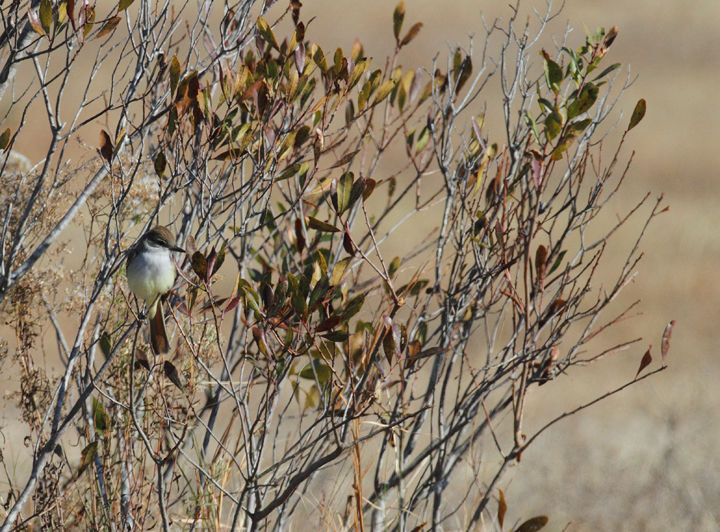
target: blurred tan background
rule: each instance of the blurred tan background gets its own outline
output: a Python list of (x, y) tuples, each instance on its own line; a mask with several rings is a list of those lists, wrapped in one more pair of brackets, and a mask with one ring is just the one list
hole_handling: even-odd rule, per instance
[[(585, 40), (584, 24), (589, 28), (619, 26), (619, 34), (605, 62), (627, 64), (638, 78), (621, 101), (625, 124), (638, 98), (645, 98), (649, 109), (643, 122), (628, 137), (623, 161), (637, 151), (621, 200), (616, 203), (619, 215), (649, 192), (656, 196), (664, 193), (671, 210), (652, 224), (642, 247), (646, 253), (635, 281), (623, 295), (628, 302), (641, 298), (642, 315), (621, 325), (613, 334), (625, 339), (642, 336), (644, 341), (613, 359), (563, 379), (564, 395), (543, 398), (543, 387), (532, 399), (531, 413), (561, 413), (632, 377), (648, 344), (653, 344), (654, 365), (658, 363), (661, 335), (668, 321), (676, 319), (667, 371), (559, 424), (544, 435), (503, 482), (511, 521), (541, 514), (550, 516), (549, 530), (562, 530), (571, 520), (571, 531), (720, 531), (720, 364), (717, 328), (720, 294), (720, 103), (715, 95), (720, 82), (720, 3), (716, 0), (603, 0), (567, 0), (564, 9), (550, 30), (560, 39), (567, 24), (575, 28), (568, 41), (576, 48)], [(422, 20), (424, 28), (400, 63), (428, 65), (439, 51), (442, 62), (457, 42), (467, 46), (469, 34), (475, 34), (478, 48), (484, 37), (482, 15), (489, 25), (496, 17), (509, 18), (508, 0), (406, 0), (405, 27)], [(306, 0), (303, 16), (317, 15), (307, 34), (329, 51), (340, 44), (346, 51), (358, 35), (368, 54), (381, 62), (392, 47), (391, 16), (395, 0)], [(546, 10), (545, 1), (525, 0), (520, 4), (520, 22), (533, 13), (531, 9)], [(487, 96), (489, 121), (501, 114), (497, 101)]]
[[(690, 3), (679, 0), (569, 0), (549, 31), (561, 39), (566, 23), (575, 28), (569, 41), (575, 49), (584, 41), (583, 23), (589, 28), (619, 26), (620, 33), (605, 62), (629, 64), (637, 80), (621, 101), (625, 124), (637, 99), (646, 98), (649, 109), (644, 120), (628, 137), (622, 161), (638, 150), (620, 201), (616, 203), (619, 215), (650, 191), (656, 196), (664, 193), (671, 210), (652, 224), (642, 247), (646, 253), (635, 282), (626, 289), (627, 302), (640, 298), (642, 315), (621, 325), (615, 332), (621, 340), (643, 336), (641, 344), (602, 364), (562, 380), (563, 394), (549, 398), (536, 391), (529, 408), (541, 418), (566, 411), (633, 377), (646, 346), (652, 343), (657, 365), (661, 334), (668, 321), (676, 319), (668, 370), (560, 424), (545, 434), (502, 483), (510, 509), (505, 523), (543, 513), (551, 518), (547, 530), (562, 530), (571, 521), (570, 531), (707, 531), (720, 529), (720, 395), (716, 325), (720, 296), (720, 207), (720, 186), (717, 169), (720, 165), (720, 104), (715, 96), (720, 82), (720, 1), (700, 0)], [(467, 46), (469, 34), (476, 34), (476, 48), (484, 37), (482, 17), (488, 22), (511, 15), (507, 0), (406, 0), (405, 28), (420, 20), (425, 28), (401, 58), (402, 65), (428, 65), (438, 52), (442, 61), (458, 42)], [(306, 35), (329, 51), (340, 45), (347, 52), (357, 36), (378, 68), (392, 49), (392, 16), (395, 0), (304, 0), (303, 20), (316, 16)], [(38, 140), (26, 135), (15, 147), (35, 162), (43, 153)], [(487, 100), (478, 103), (478, 115), (485, 102), (490, 125), (501, 115), (491, 88)], [(544, 0), (524, 0), (521, 4), (521, 21), (535, 9), (546, 10)]]

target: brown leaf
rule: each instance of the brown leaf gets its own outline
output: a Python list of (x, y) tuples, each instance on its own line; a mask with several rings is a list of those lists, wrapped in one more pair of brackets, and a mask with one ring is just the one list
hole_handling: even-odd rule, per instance
[(419, 353), (411, 357), (409, 355), (406, 360), (410, 360), (415, 361), (421, 359), (442, 354), (448, 351), (448, 348), (437, 347), (433, 347), (435, 348), (430, 348)]
[(164, 374), (176, 387), (182, 391), (184, 391), (180, 378), (179, 373), (174, 365), (170, 361), (165, 361), (163, 366)]
[(338, 232), (341, 230), (336, 227), (330, 223), (324, 222), (313, 217), (308, 217), (307, 222), (308, 227), (317, 231), (324, 232)]
[(205, 280), (207, 273), (208, 269), (207, 260), (201, 252), (197, 251), (192, 255), (191, 261), (192, 269), (198, 276), (201, 280)]
[(78, 31), (77, 30), (74, 11), (75, 11), (75, 0), (68, 0), (67, 3), (67, 13), (69, 17), (74, 31)]
[(223, 315), (224, 314), (233, 310), (236, 308), (241, 300), (241, 296), (236, 296), (231, 299), (226, 307), (223, 311)]
[(603, 44), (605, 48), (609, 48), (617, 37), (619, 31), (617, 26), (613, 26), (607, 33), (604, 39), (604, 40)]
[(149, 371), (150, 369), (150, 364), (144, 351), (138, 350), (135, 357), (135, 369), (141, 366), (142, 367)]
[(316, 328), (315, 333), (319, 333), (331, 330), (336, 326), (342, 321), (342, 316), (332, 316), (319, 324)]
[(662, 363), (665, 367), (666, 357), (670, 346), (670, 342), (672, 331), (676, 320), (672, 320), (666, 327), (662, 337), (661, 349)]
[(244, 90), (240, 97), (240, 99), (244, 101), (247, 100), (251, 100), (254, 98), (254, 94), (264, 85), (264, 79), (261, 77)]
[(419, 22), (414, 24), (403, 38), (400, 44), (401, 47), (406, 45), (410, 43), (416, 37), (423, 26), (423, 22)]
[(507, 504), (505, 500), (504, 494), (502, 490), (498, 490), (499, 492), (498, 511), (497, 516), (498, 514), (498, 521), (501, 532), (503, 527), (504, 522), (504, 518), (507, 510)]
[(346, 252), (350, 255), (354, 257), (355, 255), (355, 249), (354, 245), (350, 236), (346, 231), (343, 236), (343, 246)]
[(332, 169), (340, 167), (345, 165), (352, 161), (352, 160), (355, 156), (361, 150), (357, 150), (348, 153), (344, 155), (341, 159), (331, 166), (330, 165), (329, 169)]
[(98, 33), (93, 39), (98, 39), (108, 34), (114, 30), (122, 20), (120, 16), (114, 16), (106, 21)]
[(295, 222), (295, 226), (296, 246), (299, 253), (303, 253), (302, 252), (305, 246), (305, 239), (303, 233), (302, 222), (299, 217)]
[(105, 130), (101, 130), (99, 135), (100, 147), (100, 152), (104, 159), (109, 163), (111, 163), (112, 156), (114, 149), (111, 139), (109, 135)]
[(39, 35), (44, 36), (45, 32), (41, 23), (39, 15), (37, 11), (28, 10), (27, 15), (27, 19), (31, 26)]
[(191, 256), (196, 252), (198, 251), (196, 243), (194, 238), (192, 235), (188, 235), (186, 242), (186, 246), (187, 253)]
[(537, 249), (535, 259), (535, 265), (538, 283), (539, 282), (542, 284), (545, 278), (547, 257), (548, 253), (547, 249), (544, 245), (540, 245)]
[(267, 356), (267, 347), (265, 335), (264, 331), (261, 329), (253, 326), (252, 331), (253, 337), (258, 346), (259, 350), (265, 355)]
[(636, 374), (635, 379), (637, 379), (639, 375), (652, 361), (652, 357), (650, 352), (651, 350), (652, 345), (650, 345), (647, 351), (642, 358), (639, 368)]
[(206, 260), (207, 260), (206, 269), (207, 269), (206, 276), (205, 280), (209, 282), (213, 272), (214, 272), (215, 265), (218, 255), (214, 246), (213, 246)]
[(374, 179), (368, 178), (364, 178), (365, 180), (365, 188), (363, 191), (363, 201), (366, 201), (370, 196), (373, 192), (375, 188), (377, 183)]

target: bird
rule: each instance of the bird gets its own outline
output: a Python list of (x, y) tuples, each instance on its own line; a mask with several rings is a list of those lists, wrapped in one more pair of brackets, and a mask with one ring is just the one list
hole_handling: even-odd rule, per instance
[(126, 266), (126, 276), (129, 288), (136, 297), (145, 301), (147, 305), (147, 316), (149, 320), (151, 344), (156, 354), (164, 354), (169, 352), (169, 342), (165, 325), (161, 297), (172, 289), (176, 274), (171, 252), (179, 252), (186, 253), (184, 249), (175, 245), (173, 234), (166, 226), (155, 226), (140, 237), (135, 242), (128, 250)]

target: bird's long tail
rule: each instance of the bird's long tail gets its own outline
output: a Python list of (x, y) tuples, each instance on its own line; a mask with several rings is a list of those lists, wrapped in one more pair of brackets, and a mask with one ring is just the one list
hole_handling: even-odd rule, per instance
[(150, 329), (150, 338), (152, 346), (156, 354), (165, 354), (170, 351), (169, 340), (167, 334), (164, 320), (163, 303), (161, 298), (158, 299), (150, 310), (148, 314)]

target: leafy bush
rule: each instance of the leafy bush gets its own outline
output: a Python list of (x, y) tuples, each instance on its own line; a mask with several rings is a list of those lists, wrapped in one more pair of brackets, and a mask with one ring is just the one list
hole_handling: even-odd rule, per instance
[[(537, 50), (538, 39), (553, 15), (551, 5), (535, 24), (519, 24), (517, 7), (507, 22), (488, 26), (481, 51), (459, 45), (443, 67), (438, 61), (431, 70), (401, 67), (398, 55), (421, 33), (421, 22), (407, 27), (403, 2), (393, 11), (394, 54), (383, 63), (365, 56), (362, 44), (328, 53), (307, 39), (299, 1), (284, 10), (246, 0), (231, 6), (203, 4), (195, 15), (188, 4), (122, 1), (111, 9), (82, 2), (41, 0), (25, 13), (17, 2), (3, 8), (7, 44), (12, 42), (0, 89), (20, 125), (0, 136), (0, 144), (7, 153), (27, 127), (32, 104), (44, 107), (50, 140), (44, 161), (21, 168), (3, 161), (0, 302), (18, 342), (11, 363), (22, 373), (16, 398), (29, 432), (34, 461), (29, 478), (11, 479), (2, 531), (39, 525), (42, 529), (283, 529), (300, 527), (307, 504), (318, 510), (313, 519), (337, 529), (410, 530), (477, 527), (482, 519), (502, 524), (507, 506), (497, 482), (542, 432), (583, 405), (527, 434), (525, 412), (528, 391), (633, 343), (620, 342), (596, 352), (588, 343), (627, 314), (600, 321), (604, 311), (635, 274), (643, 228), (615, 278), (593, 286), (612, 235), (632, 216), (647, 211), (647, 223), (662, 211), (661, 198), (644, 210), (647, 197), (607, 229), (606, 208), (628, 173), (617, 168), (625, 134), (642, 120), (646, 104), (640, 100), (610, 161), (600, 155), (610, 116), (630, 80), (604, 61), (618, 29), (590, 33), (584, 42)], [(126, 286), (123, 261), (134, 238), (157, 223), (171, 227), (188, 256), (177, 258), (181, 274), (167, 303), (174, 350), (168, 357), (154, 354), (144, 338), (141, 310)], [(504, 131), (490, 134), (479, 99), (490, 83), (499, 83), (503, 99), (488, 104), (504, 112)], [(71, 224), (84, 231), (82, 268), (65, 268), (58, 258), (69, 246), (59, 240)], [(55, 352), (37, 340), (47, 326), (55, 332), (64, 373), (56, 379), (40, 363)], [(73, 138), (99, 132), (99, 143), (81, 162), (68, 163), (66, 153)], [(635, 379), (597, 400), (664, 369), (671, 325), (663, 337), (663, 366), (646, 373), (649, 350)], [(18, 67), (36, 70), (27, 90), (8, 92)], [(276, 22), (292, 17), (294, 32), (283, 37)], [(526, 530), (542, 528), (548, 519), (541, 516), (524, 524)], [(58, 317), (75, 323), (70, 334)], [(222, 282), (236, 271), (234, 287)]]

